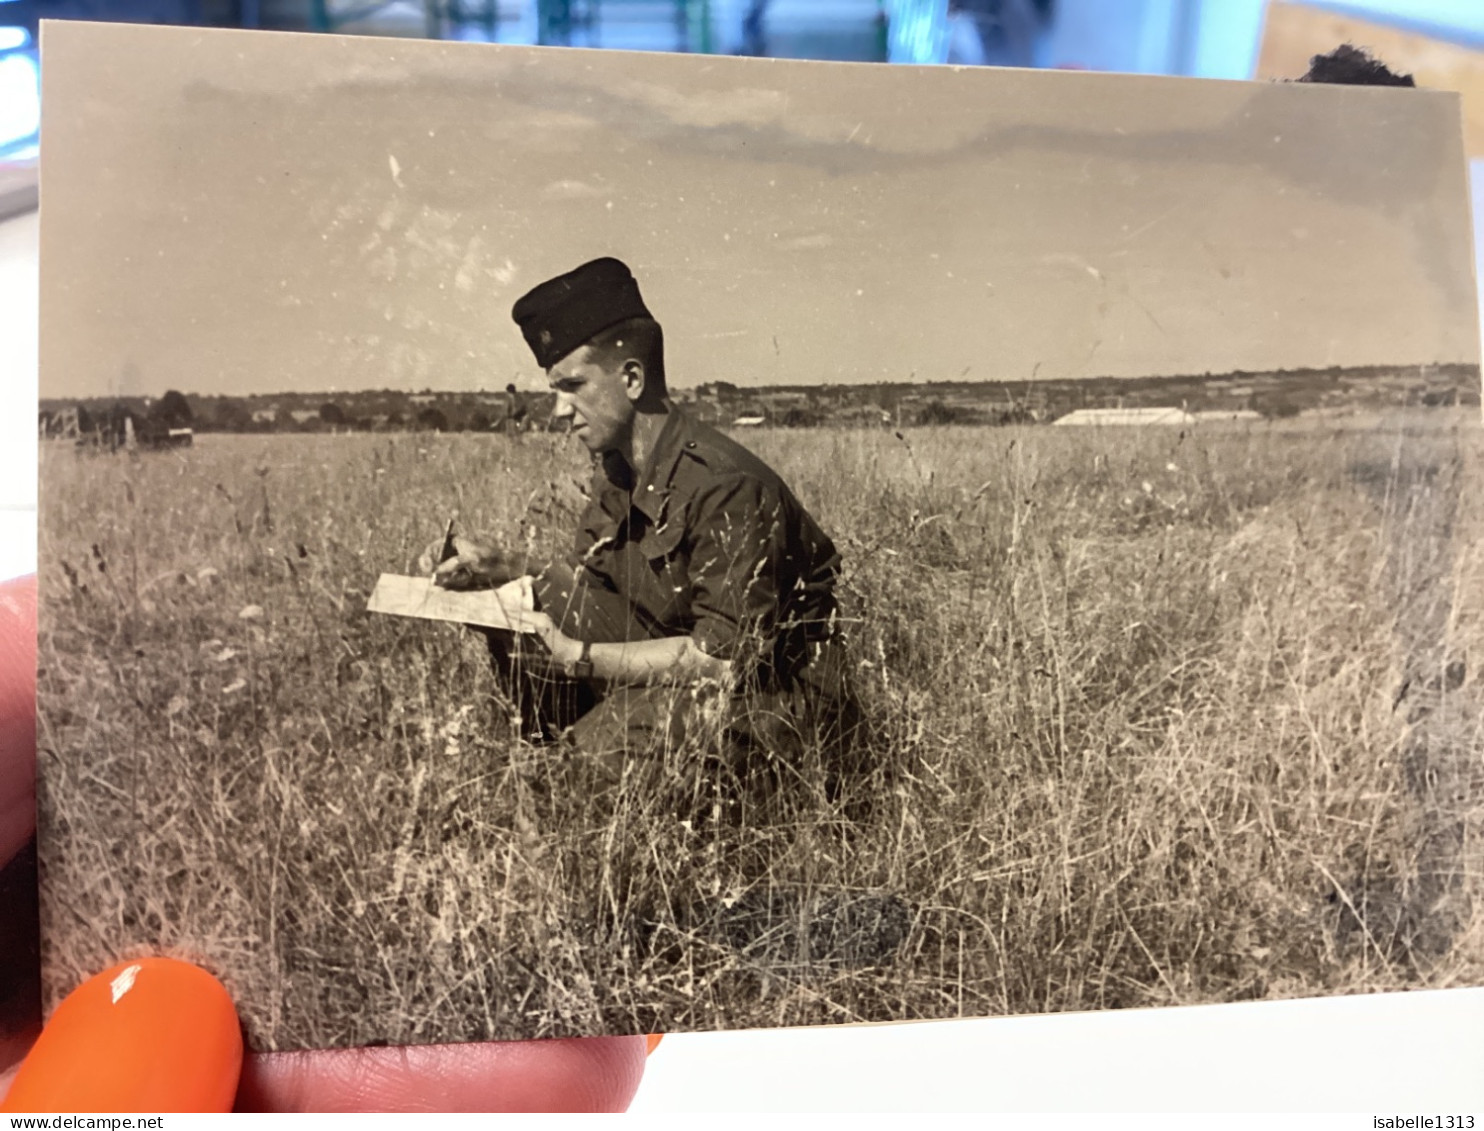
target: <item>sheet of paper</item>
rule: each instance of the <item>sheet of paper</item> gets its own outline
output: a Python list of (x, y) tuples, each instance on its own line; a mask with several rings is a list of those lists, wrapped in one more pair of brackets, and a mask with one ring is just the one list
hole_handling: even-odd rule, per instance
[(520, 633), (536, 631), (524, 614), (530, 610), (523, 607), (522, 594), (515, 584), (492, 590), (454, 591), (439, 587), (428, 578), (388, 574), (381, 575), (367, 605), (367, 611), (398, 616), (459, 623)]

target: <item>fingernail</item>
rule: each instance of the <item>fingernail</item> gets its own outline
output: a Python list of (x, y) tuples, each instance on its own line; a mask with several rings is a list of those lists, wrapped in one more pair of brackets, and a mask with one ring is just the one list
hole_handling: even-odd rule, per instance
[(83, 983), (58, 1006), (15, 1077), (0, 1112), (228, 1112), (232, 1107), (242, 1063), (241, 1029), (233, 1004), (223, 985), (199, 967), (173, 959), (145, 958), (119, 964)]
[(659, 1046), (663, 1038), (663, 1034), (648, 1034), (646, 1039), (647, 1041), (647, 1055), (652, 1054), (655, 1049)]

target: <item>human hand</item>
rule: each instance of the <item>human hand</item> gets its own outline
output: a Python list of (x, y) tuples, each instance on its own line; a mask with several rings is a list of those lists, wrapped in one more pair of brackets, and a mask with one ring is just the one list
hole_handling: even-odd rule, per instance
[[(627, 1037), (259, 1054), (245, 1056), (234, 1101), (240, 1111), (439, 1111), (622, 1110), (632, 1097), (642, 1074), (647, 1042), (643, 1037)], [(34, 834), (36, 579), (0, 583), (0, 865), (9, 860)], [(206, 1045), (206, 1036), (193, 1021), (116, 1038), (120, 1048), (130, 1049), (156, 1065), (171, 1065), (182, 1041), (195, 1049)], [(139, 1093), (119, 1093), (112, 1110), (152, 1110), (134, 1102)], [(211, 1012), (209, 991), (188, 993), (192, 1009)], [(8, 1090), (7, 1062), (0, 1061), (0, 1094)], [(75, 1054), (83, 1037), (60, 1049), (62, 1059)], [(131, 992), (149, 992), (151, 983), (140, 977)], [(58, 1098), (57, 1110), (79, 1110)], [(98, 1063), (97, 1046), (83, 1064)]]
[(520, 613), (520, 619), (545, 646), (553, 663), (557, 665), (565, 665), (573, 663), (580, 659), (582, 650), (582, 643), (562, 632), (559, 627), (549, 614), (538, 610)]
[(487, 543), (456, 536), (452, 541), (454, 554), (445, 561), (438, 561), (446, 546), (443, 538), (431, 543), (419, 557), (417, 565), (419, 575), (431, 575), (435, 585), (452, 590), (464, 590), (494, 588), (512, 581), (525, 573), (525, 554), (509, 554)]

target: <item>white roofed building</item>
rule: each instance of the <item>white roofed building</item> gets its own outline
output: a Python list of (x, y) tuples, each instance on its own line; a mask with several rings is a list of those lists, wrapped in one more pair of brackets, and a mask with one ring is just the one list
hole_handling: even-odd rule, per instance
[(1183, 409), (1174, 407), (1141, 407), (1137, 408), (1108, 408), (1075, 410), (1055, 420), (1054, 425), (1083, 426), (1107, 426), (1162, 425), (1188, 426), (1196, 423), (1196, 417)]

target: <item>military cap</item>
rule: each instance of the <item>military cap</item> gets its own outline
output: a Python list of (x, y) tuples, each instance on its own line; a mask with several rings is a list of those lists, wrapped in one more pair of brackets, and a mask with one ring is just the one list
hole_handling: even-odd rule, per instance
[(546, 370), (605, 330), (628, 319), (652, 317), (642, 299), (636, 280), (627, 266), (616, 258), (606, 257), (589, 262), (535, 287), (516, 302), (511, 313), (541, 367)]

